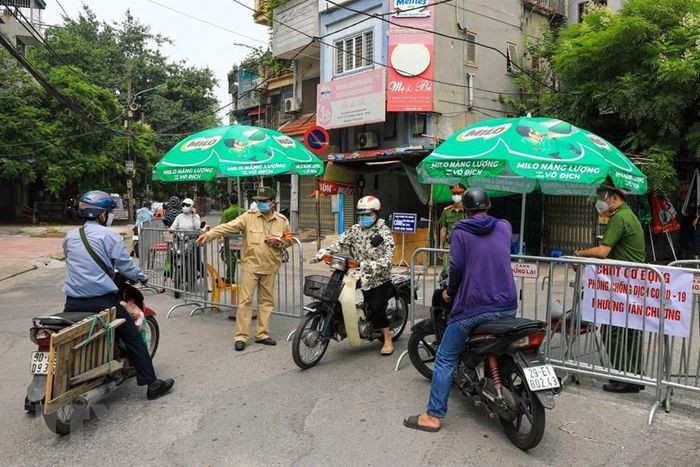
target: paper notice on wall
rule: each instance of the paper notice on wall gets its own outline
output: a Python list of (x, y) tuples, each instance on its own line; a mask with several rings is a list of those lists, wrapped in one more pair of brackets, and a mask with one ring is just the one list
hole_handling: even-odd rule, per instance
[[(693, 273), (667, 267), (657, 267), (661, 275), (649, 269), (608, 265), (585, 265), (582, 317), (586, 321), (654, 332), (658, 332), (660, 316), (664, 315), (664, 334), (680, 337), (689, 337), (693, 299), (692, 293), (693, 281)], [(661, 310), (662, 282), (665, 287), (665, 310)]]

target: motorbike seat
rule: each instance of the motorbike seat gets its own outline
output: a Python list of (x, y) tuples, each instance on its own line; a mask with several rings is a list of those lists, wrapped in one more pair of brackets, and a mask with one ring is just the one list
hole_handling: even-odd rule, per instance
[(39, 325), (50, 327), (63, 328), (76, 323), (95, 314), (95, 312), (62, 312), (49, 316), (41, 317), (38, 322)]
[(505, 319), (489, 322), (476, 327), (472, 331), (472, 335), (482, 335), (486, 334), (498, 336), (513, 334), (525, 334), (537, 331), (546, 328), (546, 323), (540, 321), (523, 318), (509, 318)]

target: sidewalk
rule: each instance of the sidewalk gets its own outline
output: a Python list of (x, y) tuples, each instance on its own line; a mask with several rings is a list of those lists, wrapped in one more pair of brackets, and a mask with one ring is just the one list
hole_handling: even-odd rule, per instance
[[(63, 239), (68, 231), (79, 226), (75, 225), (45, 225), (35, 226), (31, 225), (23, 226), (14, 225), (10, 226), (0, 225), (0, 245), (2, 252), (0, 259), (0, 281), (42, 267), (46, 267), (64, 259), (62, 248)], [(131, 225), (120, 225), (113, 228), (127, 239), (127, 246), (130, 245)]]

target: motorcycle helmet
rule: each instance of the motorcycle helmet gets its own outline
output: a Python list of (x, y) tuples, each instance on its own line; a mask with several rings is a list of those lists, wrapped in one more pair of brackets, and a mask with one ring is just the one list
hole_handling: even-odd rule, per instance
[(374, 196), (369, 195), (359, 199), (357, 205), (357, 213), (361, 215), (362, 214), (369, 214), (373, 212), (379, 212), (381, 209), (381, 204), (379, 199)]
[(79, 198), (79, 213), (80, 217), (90, 219), (95, 219), (103, 212), (111, 212), (116, 206), (116, 205), (111, 195), (103, 191), (97, 190), (93, 190), (85, 193)]
[(491, 206), (491, 204), (488, 196), (484, 190), (480, 188), (473, 188), (468, 189), (463, 196), (463, 205), (465, 210), (470, 211), (483, 211), (489, 209)]

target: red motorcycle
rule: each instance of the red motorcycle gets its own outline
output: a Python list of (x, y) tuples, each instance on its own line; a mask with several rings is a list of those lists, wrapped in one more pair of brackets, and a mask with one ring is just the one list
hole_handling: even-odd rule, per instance
[[(29, 414), (35, 414), (38, 408), (43, 413), (46, 424), (55, 433), (65, 435), (70, 433), (72, 422), (83, 420), (86, 414), (89, 414), (89, 407), (105, 397), (130, 377), (135, 375), (135, 370), (126, 353), (122, 343), (116, 340), (113, 351), (114, 359), (123, 363), (123, 367), (111, 373), (100, 385), (61, 404), (61, 407), (49, 414), (44, 413), (43, 406), (49, 369), (49, 355), (51, 336), (92, 316), (101, 310), (93, 312), (69, 312), (33, 318), (33, 325), (30, 331), (30, 340), (37, 345), (37, 350), (31, 353), (30, 370), (33, 377), (26, 394), (24, 408)], [(151, 358), (155, 355), (159, 341), (159, 329), (154, 310), (144, 304), (144, 295), (131, 284), (125, 282), (120, 285), (121, 298), (124, 302), (135, 305), (143, 314), (143, 327), (141, 333)], [(71, 367), (76, 362), (70, 361)]]

